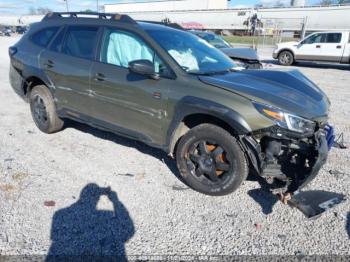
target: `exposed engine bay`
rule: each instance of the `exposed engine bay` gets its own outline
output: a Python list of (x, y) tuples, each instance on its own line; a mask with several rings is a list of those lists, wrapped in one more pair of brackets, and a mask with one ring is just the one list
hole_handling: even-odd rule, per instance
[[(279, 196), (284, 203), (298, 208), (309, 218), (318, 216), (331, 207), (344, 201), (344, 196), (340, 194), (320, 191), (313, 191), (301, 192), (302, 189), (315, 178), (326, 161), (330, 150), (334, 142), (334, 128), (326, 124), (323, 128), (319, 128), (312, 136), (306, 137), (302, 137), (277, 127), (273, 127), (267, 130), (261, 130), (252, 136), (242, 138), (247, 150), (251, 166), (251, 171), (263, 178), (272, 194)], [(313, 203), (310, 207), (307, 203)], [(317, 201), (318, 198), (322, 202)], [(329, 200), (327, 196), (331, 197)], [(305, 199), (306, 195), (308, 199)]]

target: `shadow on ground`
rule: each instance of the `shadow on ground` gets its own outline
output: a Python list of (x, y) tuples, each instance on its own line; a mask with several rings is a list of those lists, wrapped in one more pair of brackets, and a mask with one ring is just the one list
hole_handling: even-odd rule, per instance
[[(98, 259), (102, 257), (114, 261), (126, 261), (125, 244), (134, 234), (134, 227), (133, 222), (126, 208), (119, 200), (116, 193), (109, 188), (102, 188), (95, 184), (88, 184), (82, 189), (79, 200), (77, 202), (66, 208), (56, 211), (53, 218), (51, 230), (51, 239), (52, 243), (47, 256), (46, 261), (73, 261), (73, 257), (79, 261), (83, 261), (88, 257), (89, 259), (94, 258)], [(106, 196), (113, 203), (113, 211), (105, 210), (97, 210), (97, 204), (101, 196)]]
[(267, 215), (272, 213), (273, 211), (273, 207), (278, 201), (278, 197), (272, 194), (266, 182), (262, 179), (256, 176), (252, 176), (248, 177), (250, 181), (255, 181), (259, 183), (261, 187), (262, 188), (255, 189), (248, 191), (248, 195), (261, 206), (262, 212)]
[[(306, 68), (306, 67), (310, 68), (329, 69), (345, 70), (349, 71), (350, 70), (350, 66), (346, 64), (334, 64), (322, 63), (310, 62), (307, 61), (303, 62), (298, 62), (291, 66), (298, 68), (298, 67), (302, 68)], [(261, 62), (268, 64), (279, 65), (278, 60), (268, 59), (264, 60)], [(264, 67), (267, 69), (269, 68), (268, 65)]]
[(346, 225), (346, 230), (349, 238), (350, 240), (350, 211), (347, 216)]
[(147, 154), (160, 160), (164, 162), (172, 172), (179, 180), (183, 182), (176, 165), (175, 161), (170, 158), (165, 152), (161, 150), (147, 145), (141, 142), (132, 139), (126, 138), (110, 132), (105, 131), (92, 127), (88, 125), (73, 121), (67, 120), (67, 124), (65, 124), (65, 128), (73, 128), (85, 133), (88, 133), (98, 138), (114, 142), (114, 143), (119, 144), (123, 146), (135, 148), (140, 152), (144, 154)]
[[(180, 175), (176, 165), (175, 161), (168, 157), (166, 153), (159, 149), (153, 148), (143, 143), (117, 135), (113, 133), (105, 131), (92, 127), (88, 125), (72, 121), (67, 121), (66, 128), (74, 128), (80, 131), (91, 134), (99, 138), (111, 141), (118, 144), (129, 147), (133, 147), (142, 153), (147, 154), (165, 162), (165, 163), (172, 172), (180, 181), (184, 183), (184, 182)], [(260, 182), (261, 188), (252, 190), (248, 192), (249, 196), (253, 198), (262, 208), (262, 212), (265, 214), (271, 214), (273, 207), (278, 200), (278, 198), (271, 193), (267, 187), (266, 182), (253, 175), (248, 176), (248, 180)]]

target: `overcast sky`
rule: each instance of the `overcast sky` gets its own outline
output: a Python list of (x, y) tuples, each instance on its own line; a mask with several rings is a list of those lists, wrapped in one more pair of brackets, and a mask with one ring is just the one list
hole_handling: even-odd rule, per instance
[[(64, 0), (0, 0), (0, 14), (24, 14), (28, 13), (29, 8), (32, 7), (36, 8), (39, 7), (46, 7), (51, 9), (55, 11), (66, 11), (66, 6)], [(290, 0), (279, 0), (281, 1), (273, 0), (231, 0), (229, 5), (232, 7), (249, 7), (253, 6), (258, 3), (268, 4), (272, 4), (278, 2), (282, 2), (288, 4), (290, 3)], [(69, 6), (70, 11), (79, 11), (89, 9), (96, 10), (96, 0), (68, 0)], [(99, 4), (102, 5), (105, 3), (111, 3), (141, 1), (141, 0), (99, 0)], [(314, 4), (320, 1), (318, 0), (307, 0), (306, 2), (309, 4)], [(146, 2), (151, 0), (143, 0)]]

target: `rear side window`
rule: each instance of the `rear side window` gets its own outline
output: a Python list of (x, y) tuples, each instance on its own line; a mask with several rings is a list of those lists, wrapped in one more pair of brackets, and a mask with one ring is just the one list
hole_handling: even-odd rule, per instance
[(340, 33), (327, 33), (327, 37), (326, 42), (329, 43), (340, 43), (342, 38), (342, 34)]
[(85, 59), (90, 59), (90, 60), (94, 58), (94, 51), (96, 46), (98, 29), (99, 28), (95, 27), (71, 26), (73, 27), (69, 27), (67, 31), (65, 43), (63, 47), (62, 52), (68, 55)]
[(64, 29), (60, 31), (54, 39), (51, 44), (49, 48), (51, 50), (56, 52), (60, 52), (62, 47), (65, 34), (65, 30)]
[(44, 47), (46, 47), (49, 43), (56, 33), (58, 31), (59, 27), (50, 27), (41, 30), (33, 34), (31, 37), (32, 42), (39, 46)]

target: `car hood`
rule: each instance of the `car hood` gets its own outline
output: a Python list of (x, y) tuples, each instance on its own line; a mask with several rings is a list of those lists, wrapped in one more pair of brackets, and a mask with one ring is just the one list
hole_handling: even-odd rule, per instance
[(277, 107), (283, 110), (302, 117), (315, 120), (322, 119), (328, 116), (328, 112), (330, 103), (326, 95), (319, 87), (297, 70), (288, 71), (268, 70), (245, 70), (238, 72), (234, 72), (223, 75), (207, 76), (199, 76), (200, 80), (204, 83), (223, 88), (230, 91), (237, 93), (251, 100)]
[(236, 58), (248, 60), (259, 60), (259, 58), (256, 51), (254, 49), (250, 48), (231, 48), (227, 47), (229, 48), (221, 48), (220, 50), (226, 54), (228, 56), (232, 58)]
[(285, 42), (277, 44), (279, 46), (297, 46), (298, 44), (298, 42), (292, 41), (288, 42)]

